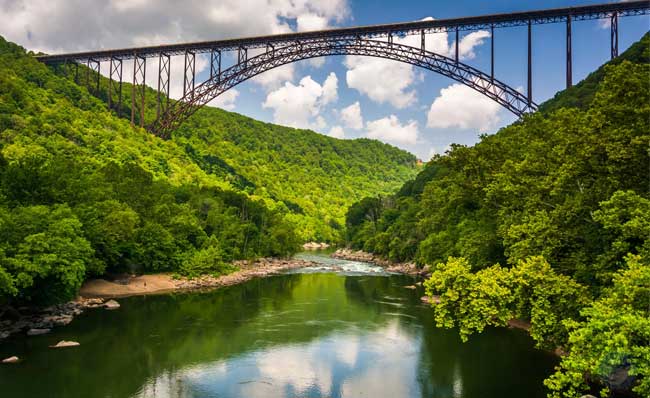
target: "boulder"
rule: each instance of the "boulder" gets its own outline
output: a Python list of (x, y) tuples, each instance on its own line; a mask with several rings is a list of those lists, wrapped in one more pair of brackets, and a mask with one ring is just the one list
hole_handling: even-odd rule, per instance
[(36, 328), (32, 328), (27, 331), (27, 335), (30, 336), (36, 336), (46, 334), (50, 332), (52, 330), (48, 328), (41, 328), (43, 329)]
[(55, 345), (50, 346), (50, 348), (56, 348), (71, 347), (78, 346), (81, 344), (80, 343), (73, 341), (69, 341), (61, 340)]
[(404, 288), (409, 289), (416, 289), (416, 286), (414, 285), (406, 285), (408, 286), (404, 286)]
[(112, 310), (120, 308), (120, 304), (116, 301), (114, 300), (110, 300), (105, 303), (104, 302), (104, 307), (109, 310)]
[(2, 360), (2, 363), (8, 364), (15, 363), (19, 362), (19, 358), (16, 356), (12, 356)]

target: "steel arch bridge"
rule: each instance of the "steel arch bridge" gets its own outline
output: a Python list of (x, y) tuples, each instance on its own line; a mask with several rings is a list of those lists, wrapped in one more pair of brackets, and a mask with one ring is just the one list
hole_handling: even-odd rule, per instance
[[(146, 127), (149, 131), (163, 138), (169, 138), (174, 130), (197, 110), (224, 92), (253, 77), (279, 66), (316, 57), (340, 55), (370, 56), (399, 61), (438, 73), (464, 84), (498, 103), (519, 117), (538, 108), (532, 98), (532, 25), (564, 22), (566, 26), (566, 86), (572, 86), (572, 21), (609, 18), (611, 58), (618, 56), (618, 16), (650, 15), (650, 1), (645, 0), (585, 6), (450, 19), (367, 26), (206, 42), (187, 43), (128, 49), (105, 50), (68, 54), (38, 56), (39, 61), (52, 65), (75, 65), (75, 81), (79, 82), (79, 64), (85, 64), (85, 82), (89, 89), (100, 95), (100, 62), (109, 62), (108, 107), (120, 114), (122, 106), (123, 61), (132, 60), (133, 78), (131, 101), (131, 122), (135, 124), (137, 114), (140, 125), (144, 127), (145, 82), (148, 58), (158, 58), (157, 119)], [(494, 29), (527, 25), (528, 57), (527, 90), (525, 95), (494, 77)], [(491, 31), (491, 66), (488, 74), (459, 61), (459, 32), (487, 29)], [(453, 58), (448, 57), (426, 50), (426, 34), (442, 32), (455, 32), (455, 53)], [(184, 55), (183, 96), (178, 102), (169, 100), (171, 56)], [(195, 59), (197, 54), (209, 54), (210, 76), (205, 82), (196, 85)], [(420, 35), (420, 48), (394, 43), (394, 36)], [(232, 66), (222, 70), (222, 52), (237, 52), (236, 63)], [(259, 55), (248, 58), (248, 49), (261, 50)]]
[(149, 127), (152, 132), (164, 138), (199, 108), (229, 89), (255, 76), (277, 67), (302, 60), (324, 56), (343, 55), (369, 56), (393, 60), (417, 66), (444, 75), (468, 86), (497, 102), (518, 116), (537, 108), (536, 104), (528, 101), (525, 95), (475, 68), (447, 57), (418, 48), (400, 44), (374, 40), (348, 39), (333, 42), (329, 40), (320, 39), (306, 42), (300, 42), (276, 49), (272, 49), (257, 56), (238, 63), (207, 80), (190, 91), (178, 102), (173, 105)]

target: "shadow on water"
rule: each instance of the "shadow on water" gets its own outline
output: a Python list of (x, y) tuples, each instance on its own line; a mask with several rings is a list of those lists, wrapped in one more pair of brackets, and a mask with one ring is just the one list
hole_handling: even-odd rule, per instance
[[(541, 382), (552, 370), (555, 360), (552, 356), (533, 349), (531, 339), (521, 332), (503, 329), (491, 329), (462, 345), (455, 331), (435, 329), (431, 310), (419, 302), (420, 292), (403, 288), (413, 280), (401, 275), (381, 276), (371, 275), (353, 276), (330, 273), (298, 273), (257, 280), (211, 292), (128, 298), (121, 300), (122, 307), (118, 311), (95, 310), (80, 316), (70, 325), (43, 336), (13, 338), (0, 345), (0, 356), (17, 355), (25, 360), (21, 364), (0, 367), (0, 384), (4, 397), (319, 397), (498, 397), (511, 396), (544, 397)], [(46, 347), (62, 339), (80, 341), (81, 347), (54, 350)]]

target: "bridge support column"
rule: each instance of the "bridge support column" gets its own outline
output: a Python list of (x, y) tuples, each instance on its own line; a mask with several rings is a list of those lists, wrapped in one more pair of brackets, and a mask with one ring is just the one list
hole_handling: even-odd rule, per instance
[(77, 84), (79, 84), (79, 64), (76, 60), (75, 63), (75, 69), (74, 82)]
[[(109, 111), (113, 106), (113, 96), (114, 92), (116, 92), (118, 100), (117, 106), (115, 110), (118, 116), (119, 116), (121, 112), (122, 98), (122, 81), (123, 63), (122, 59), (118, 58), (112, 57), (109, 62), (109, 78), (108, 101), (108, 105)], [(116, 84), (116, 80), (118, 81)]]
[(611, 59), (617, 58), (618, 54), (618, 13), (614, 12), (610, 19), (610, 24), (611, 28), (610, 35)]
[[(220, 81), (222, 55), (221, 50), (213, 49), (210, 55), (210, 81), (216, 77)], [(268, 45), (267, 46), (267, 53), (268, 51)]]
[(86, 82), (86, 86), (89, 91), (91, 91), (90, 78), (91, 72), (94, 72), (96, 75), (95, 90), (95, 94), (99, 94), (100, 76), (100, 62), (93, 59), (87, 59)]
[(572, 85), (572, 42), (571, 19), (571, 15), (567, 16), (566, 35), (566, 88), (570, 88)]
[(494, 49), (495, 45), (494, 32), (494, 25), (491, 25), (491, 67), (490, 72), (491, 80), (493, 83), (494, 79)]
[(169, 105), (170, 83), (170, 56), (164, 53), (160, 53), (159, 56), (158, 87), (157, 102), (157, 118), (168, 109)]
[(195, 53), (188, 50), (185, 51), (184, 76), (184, 84), (183, 94), (184, 98), (189, 92), (193, 96), (195, 84)]
[(528, 104), (532, 103), (532, 24), (530, 20), (528, 22), (528, 60), (527, 65), (528, 63), (527, 84), (527, 94)]
[(460, 28), (456, 27), (455, 32), (455, 62), (458, 63), (459, 61), (459, 29)]
[(424, 54), (426, 50), (426, 37), (424, 29), (423, 31), (422, 29), (420, 33), (421, 35), (421, 54)]
[(244, 68), (246, 68), (248, 59), (247, 54), (247, 48), (243, 47), (240, 47), (238, 50), (238, 64), (243, 64), (244, 66)]
[(131, 124), (135, 125), (136, 108), (138, 110), (139, 122), (140, 127), (144, 127), (145, 101), (146, 57), (145, 58), (136, 54), (134, 57), (133, 66), (133, 80), (132, 93), (131, 116)]

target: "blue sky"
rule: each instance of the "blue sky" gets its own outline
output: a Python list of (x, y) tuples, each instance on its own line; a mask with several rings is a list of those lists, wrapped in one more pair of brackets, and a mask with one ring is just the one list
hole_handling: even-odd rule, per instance
[[(29, 48), (54, 53), (58, 52), (227, 38), (294, 30), (410, 21), (430, 17), (437, 19), (600, 3), (592, 1), (475, 1), (465, 0), (443, 1), (362, 1), (332, 0), (208, 1), (189, 0), (184, 2), (143, 0), (88, 1), (75, 4), (61, 0), (32, 0), (28, 2), (0, 0), (0, 34)], [(492, 133), (513, 121), (514, 116), (449, 79), (431, 72), (383, 60), (329, 57), (318, 63), (305, 61), (239, 86), (213, 103), (260, 120), (313, 128), (321, 133), (349, 138), (374, 137), (408, 150), (426, 161), (434, 153), (442, 153), (451, 142), (471, 145), (476, 142), (479, 133)], [(551, 97), (565, 86), (565, 24), (533, 26), (533, 98), (538, 104)], [(574, 82), (579, 81), (609, 58), (609, 28), (599, 21), (578, 21), (573, 24)], [(495, 29), (496, 61), (496, 77), (513, 87), (526, 87), (526, 27)], [(619, 24), (619, 47), (621, 52), (650, 29), (650, 17), (621, 17)], [(468, 52), (463, 61), (489, 73), (490, 38), (476, 36), (476, 40), (468, 41)], [(205, 62), (199, 61), (198, 68), (204, 68), (198, 79), (205, 77)], [(453, 38), (450, 34), (446, 45), (452, 46)], [(182, 60), (176, 60), (173, 67), (182, 64)], [(178, 91), (179, 81), (171, 85)], [(430, 40), (445, 41), (438, 36)]]

